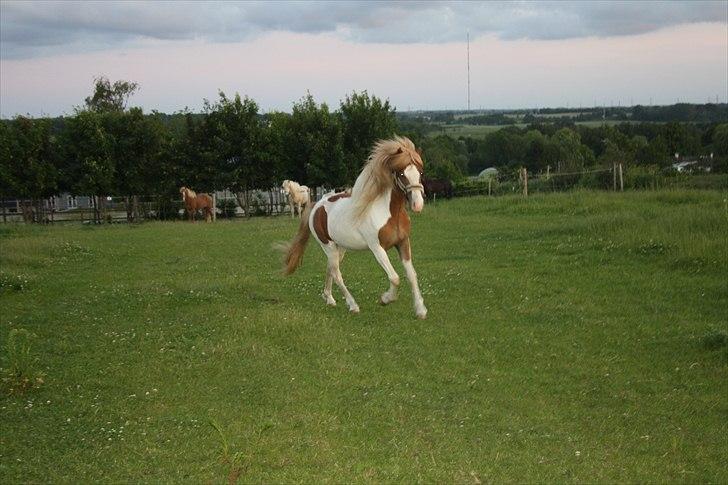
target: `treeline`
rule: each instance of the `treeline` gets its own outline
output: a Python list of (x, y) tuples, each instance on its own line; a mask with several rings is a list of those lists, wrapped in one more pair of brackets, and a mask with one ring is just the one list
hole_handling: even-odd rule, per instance
[(399, 113), (400, 119), (408, 121), (419, 121), (446, 124), (495, 125), (504, 126), (519, 123), (534, 123), (547, 122), (551, 123), (599, 121), (665, 122), (708, 123), (719, 123), (728, 121), (728, 104), (699, 104), (679, 103), (674, 105), (660, 106), (606, 107), (570, 108), (544, 108), (532, 110), (508, 110), (480, 113), (475, 113), (464, 111), (451, 111), (408, 113)]
[(137, 88), (137, 84), (98, 78), (92, 95), (69, 118), (35, 119), (21, 116), (0, 123), (0, 198), (42, 199), (63, 192), (80, 195), (168, 195), (176, 198), (181, 184), (202, 191), (229, 189), (238, 192), (275, 187), (284, 179), (292, 179), (313, 187), (339, 188), (352, 185), (375, 140), (399, 133), (410, 137), (424, 152), (427, 177), (455, 181), (491, 166), (508, 170), (525, 167), (531, 172), (550, 171), (568, 172), (615, 164), (667, 167), (674, 161), (674, 154), (697, 156), (713, 154), (712, 170), (726, 171), (728, 156), (728, 123), (627, 123), (589, 127), (562, 120), (549, 123), (534, 123), (522, 128), (511, 126), (492, 132), (482, 139), (430, 134), (433, 124), (407, 116), (398, 116), (391, 104), (365, 92), (348, 95), (335, 110), (307, 95), (293, 105), (292, 113), (261, 113), (258, 104), (248, 97), (220, 95), (212, 102), (206, 101), (202, 113), (146, 114), (139, 108), (126, 108), (127, 101)]
[(524, 166), (535, 173), (545, 171), (549, 165), (552, 171), (568, 172), (579, 171), (595, 167), (610, 167), (614, 164), (653, 166), (664, 170), (675, 162), (674, 154), (680, 154), (681, 160), (687, 157), (707, 157), (713, 172), (728, 172), (728, 123), (692, 124), (674, 122), (662, 124), (642, 123), (627, 123), (590, 127), (563, 123), (532, 124), (522, 128), (511, 126), (494, 131), (481, 139), (462, 137), (455, 139), (446, 135), (427, 136), (428, 125), (400, 123), (406, 132), (414, 133), (414, 139), (421, 139), (427, 165), (427, 173), (432, 177), (456, 180), (466, 174), (477, 174), (485, 168), (494, 167), (512, 172)]
[(214, 102), (205, 101), (202, 114), (184, 113), (171, 116), (154, 112), (146, 115), (140, 108), (126, 108), (127, 99), (137, 89), (134, 83), (111, 83), (103, 77), (96, 80), (94, 94), (69, 118), (35, 119), (22, 116), (0, 123), (0, 198), (42, 199), (63, 192), (82, 195), (114, 195), (167, 194), (178, 197), (177, 189), (183, 184), (201, 191), (223, 190), (244, 191), (255, 188), (269, 188), (288, 178), (313, 186), (342, 187), (352, 184), (375, 140), (392, 136), (398, 130), (394, 110), (389, 103), (367, 93), (353, 93), (341, 102), (337, 110), (332, 110), (324, 103), (317, 103), (309, 93), (293, 105), (292, 113), (262, 114), (255, 100), (237, 95), (230, 97), (221, 92)]

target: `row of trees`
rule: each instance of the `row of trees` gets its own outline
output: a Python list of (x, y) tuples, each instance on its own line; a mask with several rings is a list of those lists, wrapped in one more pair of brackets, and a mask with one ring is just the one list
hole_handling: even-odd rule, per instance
[(221, 92), (214, 102), (205, 101), (203, 113), (146, 114), (140, 109), (125, 106), (138, 87), (135, 83), (98, 78), (92, 93), (70, 118), (36, 119), (21, 116), (0, 123), (0, 198), (40, 199), (62, 192), (87, 195), (119, 195), (156, 194), (178, 197), (177, 188), (183, 184), (202, 191), (227, 188), (242, 195), (255, 188), (271, 188), (287, 177), (312, 186), (340, 187), (352, 185), (374, 141), (398, 133), (407, 135), (423, 149), (428, 177), (455, 180), (489, 167), (526, 167), (530, 170), (574, 171), (614, 163), (667, 166), (676, 152), (685, 155), (715, 154), (718, 169), (728, 160), (728, 124), (653, 123), (590, 127), (561, 122), (502, 128), (481, 139), (468, 137), (432, 136), (426, 123), (397, 115), (389, 103), (365, 92), (348, 95), (334, 111), (308, 94), (293, 105), (292, 113), (262, 113), (254, 100), (237, 95), (230, 97)]
[(456, 140), (449, 136), (429, 133), (429, 137), (423, 137), (427, 130), (421, 130), (422, 124), (403, 124), (405, 128), (413, 129), (422, 133), (422, 146), (430, 166), (428, 170), (434, 177), (455, 179), (464, 174), (477, 174), (486, 167), (513, 168), (527, 167), (530, 171), (545, 171), (547, 166), (560, 171), (577, 171), (596, 166), (610, 166), (615, 162), (627, 165), (654, 165), (664, 169), (673, 162), (675, 153), (685, 156), (707, 156), (714, 153), (713, 171), (728, 171), (728, 123), (703, 125), (672, 122), (663, 124), (647, 123), (626, 123), (593, 127), (568, 123), (533, 124), (523, 128), (513, 126), (505, 127), (490, 133), (483, 138), (461, 137)]
[(338, 111), (333, 111), (324, 103), (318, 104), (309, 93), (295, 104), (291, 113), (273, 113), (262, 115), (255, 100), (237, 95), (230, 97), (221, 92), (215, 102), (205, 101), (203, 114), (183, 113), (171, 117), (158, 113), (144, 114), (140, 108), (126, 108), (127, 101), (137, 88), (136, 83), (118, 82), (112, 84), (104, 77), (96, 80), (94, 93), (72, 116), (60, 119), (36, 119), (20, 116), (13, 120), (0, 123), (0, 195), (4, 198), (38, 199), (62, 192), (89, 195), (175, 194), (178, 186), (185, 185), (204, 191), (226, 188), (242, 192), (254, 188), (269, 188), (287, 177), (315, 186), (339, 187), (352, 184), (375, 140), (392, 136), (397, 130), (395, 112), (389, 103), (367, 93), (353, 93), (341, 102)]

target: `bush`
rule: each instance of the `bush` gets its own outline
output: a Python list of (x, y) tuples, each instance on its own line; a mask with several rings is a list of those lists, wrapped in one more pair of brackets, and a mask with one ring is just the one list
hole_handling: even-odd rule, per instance
[(237, 207), (237, 203), (235, 199), (221, 199), (217, 201), (217, 207), (220, 211), (219, 217), (228, 218), (235, 217)]

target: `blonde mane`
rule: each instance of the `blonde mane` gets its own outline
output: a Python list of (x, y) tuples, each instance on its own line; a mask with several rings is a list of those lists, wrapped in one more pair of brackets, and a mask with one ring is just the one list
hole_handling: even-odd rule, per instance
[(423, 168), (423, 162), (412, 141), (406, 137), (396, 135), (391, 139), (378, 141), (374, 146), (363, 169), (357, 179), (352, 190), (352, 201), (354, 205), (353, 214), (355, 219), (361, 219), (366, 213), (371, 203), (381, 195), (392, 189), (394, 185), (393, 171), (402, 170), (413, 162), (421, 172)]
[(196, 192), (189, 188), (185, 186), (181, 187), (180, 191), (183, 195), (183, 200), (187, 198), (194, 198), (197, 196)]

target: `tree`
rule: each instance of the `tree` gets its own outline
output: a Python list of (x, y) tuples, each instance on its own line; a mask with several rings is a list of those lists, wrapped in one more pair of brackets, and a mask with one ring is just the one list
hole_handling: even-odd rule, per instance
[(111, 154), (110, 139), (104, 128), (101, 115), (91, 111), (78, 111), (74, 117), (69, 119), (62, 134), (63, 158), (64, 162), (60, 168), (60, 174), (61, 188), (77, 195), (86, 194), (98, 195), (113, 193), (115, 186), (115, 169)]
[(728, 123), (723, 123), (715, 127), (712, 137), (712, 148), (715, 156), (722, 157), (728, 157)]
[(426, 139), (423, 143), (422, 148), (425, 161), (425, 175), (430, 179), (434, 179), (456, 181), (462, 178), (467, 172), (468, 164), (468, 159), (467, 148), (464, 142), (452, 138), (446, 135), (441, 135), (434, 138)]
[(224, 93), (220, 91), (218, 102), (213, 105), (207, 104), (205, 122), (208, 126), (207, 132), (212, 138), (219, 169), (215, 185), (219, 187), (226, 187), (237, 191), (255, 188), (267, 188), (273, 185), (275, 172), (269, 157), (269, 135), (258, 112), (258, 105), (248, 97), (242, 99), (237, 93), (233, 99), (228, 99)]
[(590, 165), (594, 162), (594, 154), (589, 148), (581, 143), (579, 134), (569, 128), (563, 128), (554, 133), (550, 140), (554, 146), (557, 157), (557, 162), (559, 171), (579, 171)]
[(347, 171), (346, 176), (347, 183), (352, 184), (364, 163), (367, 159), (374, 144), (377, 140), (389, 138), (397, 132), (398, 127), (395, 110), (390, 104), (388, 100), (383, 102), (375, 96), (370, 97), (366, 90), (361, 93), (354, 92), (340, 103), (339, 117), (342, 129), (342, 140), (344, 156)]
[(281, 133), (287, 159), (284, 163), (288, 178), (292, 178), (301, 183), (314, 187), (318, 186), (339, 187), (346, 185), (349, 181), (347, 168), (344, 162), (341, 125), (338, 116), (330, 112), (326, 104), (317, 105), (310, 93), (294, 104), (290, 118), (286, 122)]
[(31, 199), (36, 206), (36, 215), (40, 217), (42, 209), (39, 200), (53, 195), (57, 187), (58, 172), (56, 168), (57, 158), (57, 150), (56, 141), (50, 130), (51, 124), (49, 119), (33, 119), (19, 116), (9, 123), (0, 123), (0, 198), (13, 197), (21, 199)]
[(138, 84), (135, 82), (123, 81), (119, 80), (111, 84), (109, 80), (104, 76), (100, 76), (94, 79), (94, 92), (92, 96), (85, 98), (85, 105), (88, 110), (96, 112), (124, 111), (129, 97), (135, 93), (138, 89)]

